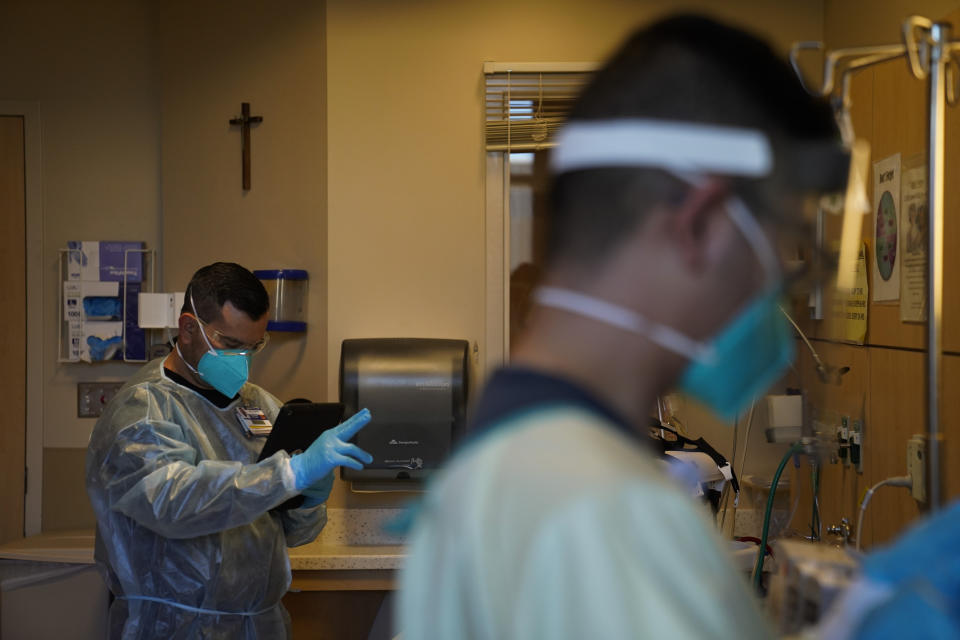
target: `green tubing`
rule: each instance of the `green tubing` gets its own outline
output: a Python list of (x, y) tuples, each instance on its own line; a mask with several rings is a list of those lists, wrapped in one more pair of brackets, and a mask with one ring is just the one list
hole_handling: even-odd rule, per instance
[(773, 478), (768, 495), (760, 544), (756, 563), (753, 576), (753, 585), (755, 589), (759, 591), (760, 586), (760, 582), (767, 543), (771, 515), (773, 507), (776, 490), (782, 473), (787, 463), (794, 454), (801, 452), (803, 448), (800, 443), (795, 443), (791, 447), (785, 454), (780, 463)]

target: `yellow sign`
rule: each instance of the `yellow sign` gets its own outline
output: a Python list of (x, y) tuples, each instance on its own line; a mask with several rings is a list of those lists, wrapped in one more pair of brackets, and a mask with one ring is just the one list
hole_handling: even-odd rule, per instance
[(867, 278), (866, 253), (866, 243), (861, 243), (858, 257), (853, 267), (853, 273), (846, 276), (845, 282), (852, 282), (852, 286), (848, 289), (837, 289), (833, 298), (830, 335), (835, 339), (854, 344), (864, 344), (866, 335), (867, 326), (869, 293)]

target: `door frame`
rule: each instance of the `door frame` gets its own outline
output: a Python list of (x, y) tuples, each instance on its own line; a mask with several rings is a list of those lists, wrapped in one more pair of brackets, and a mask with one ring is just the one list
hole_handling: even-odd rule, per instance
[(505, 364), (509, 358), (509, 271), (510, 267), (509, 196), (510, 165), (508, 152), (485, 152), (485, 201), (484, 224), (485, 250), (485, 355), (481, 364), (482, 372), (481, 379), (485, 379), (496, 368)]
[(24, 522), (26, 536), (39, 534), (41, 530), (43, 439), (44, 414), (43, 395), (43, 370), (46, 354), (56, 352), (43, 342), (43, 246), (44, 240), (40, 108), (37, 101), (0, 101), (0, 115), (23, 117), (24, 135), (26, 266), (26, 418), (26, 443), (25, 462), (27, 469)]

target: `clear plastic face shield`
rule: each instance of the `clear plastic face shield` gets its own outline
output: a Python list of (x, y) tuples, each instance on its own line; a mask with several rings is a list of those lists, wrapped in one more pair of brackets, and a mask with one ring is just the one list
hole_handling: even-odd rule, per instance
[[(652, 322), (639, 313), (577, 291), (544, 286), (534, 294), (539, 304), (572, 312), (641, 335), (665, 349), (685, 357), (690, 362), (678, 382), (681, 389), (702, 402), (722, 418), (732, 421), (754, 398), (771, 386), (794, 360), (793, 337), (780, 302), (782, 296), (808, 292), (835, 272), (836, 262), (818, 241), (818, 228), (822, 227), (825, 195), (843, 191), (849, 175), (849, 155), (838, 142), (794, 143), (775, 155), (773, 145), (764, 133), (750, 129), (655, 120), (627, 119), (569, 123), (561, 133), (551, 161), (554, 174), (583, 170), (632, 167), (662, 169), (694, 188), (709, 176), (726, 176), (733, 183), (725, 205), (727, 214), (749, 244), (764, 272), (764, 286), (730, 323), (723, 327), (708, 341), (696, 341), (671, 327)], [(736, 193), (745, 180), (757, 180), (756, 188), (748, 189), (754, 202), (748, 203)]]
[[(728, 177), (733, 181), (769, 181), (770, 196), (766, 202), (747, 202), (747, 207), (772, 243), (785, 290), (790, 296), (809, 293), (819, 285), (832, 285), (839, 263), (856, 264), (862, 217), (869, 209), (866, 199), (866, 171), (869, 153), (855, 146), (851, 153), (838, 142), (798, 142), (776, 155), (769, 139), (763, 132), (745, 128), (643, 119), (613, 119), (609, 120), (572, 122), (561, 131), (551, 159), (552, 171), (556, 174), (580, 170), (629, 167), (661, 169), (694, 186), (709, 175)], [(827, 225), (844, 227), (844, 240), (839, 247), (825, 245), (823, 228)], [(733, 195), (731, 203), (741, 202)]]

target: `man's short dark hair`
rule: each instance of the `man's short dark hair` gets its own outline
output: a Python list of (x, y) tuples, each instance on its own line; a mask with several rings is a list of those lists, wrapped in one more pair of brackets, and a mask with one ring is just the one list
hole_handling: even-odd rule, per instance
[(251, 271), (236, 263), (218, 262), (201, 268), (194, 273), (187, 288), (182, 313), (191, 313), (191, 294), (196, 307), (196, 311), (203, 322), (212, 322), (220, 319), (222, 306), (229, 302), (239, 310), (245, 313), (254, 321), (259, 320), (269, 310), (269, 297), (261, 281), (255, 277)]
[[(791, 183), (779, 170), (778, 153), (797, 143), (838, 140), (838, 131), (829, 103), (806, 93), (790, 66), (761, 39), (738, 29), (701, 16), (677, 15), (655, 23), (634, 33), (593, 77), (570, 112), (569, 121), (639, 118), (753, 128), (766, 133), (774, 150), (774, 175), (764, 180), (731, 179), (732, 187), (758, 214), (775, 203), (769, 201)], [(677, 203), (689, 187), (662, 170), (647, 168), (600, 168), (563, 173), (553, 179), (551, 189), (552, 214), (548, 232), (548, 261), (563, 258), (587, 263), (610, 251), (639, 221), (645, 212), (658, 203)]]

